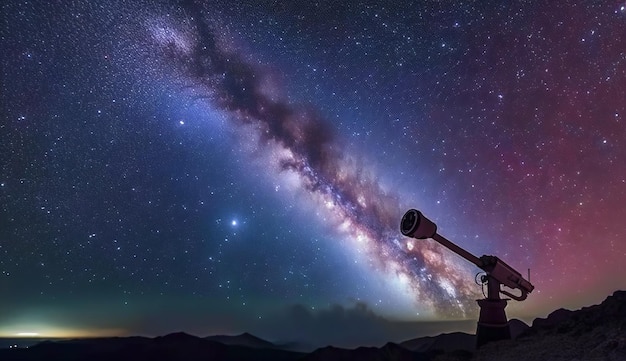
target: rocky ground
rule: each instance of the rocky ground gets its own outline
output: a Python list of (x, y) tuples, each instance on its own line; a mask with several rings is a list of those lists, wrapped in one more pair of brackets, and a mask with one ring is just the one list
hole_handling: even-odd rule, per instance
[(577, 311), (570, 311), (561, 309), (553, 312), (545, 319), (536, 319), (531, 328), (522, 333), (515, 341), (505, 341), (487, 344), (475, 353), (471, 359), (476, 361), (491, 360), (511, 361), (528, 360), (599, 360), (626, 361), (626, 291), (617, 291), (599, 305), (590, 306)]

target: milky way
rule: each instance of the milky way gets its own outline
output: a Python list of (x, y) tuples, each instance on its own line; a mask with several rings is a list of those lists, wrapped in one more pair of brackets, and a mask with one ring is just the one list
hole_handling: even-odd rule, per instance
[[(422, 244), (414, 248), (411, 242), (409, 251), (406, 242), (398, 234), (400, 209), (397, 194), (382, 189), (375, 178), (352, 164), (334, 137), (334, 131), (328, 126), (328, 122), (314, 111), (282, 99), (275, 99), (262, 88), (268, 73), (249, 63), (235, 50), (227, 51), (221, 43), (227, 40), (217, 38), (215, 28), (207, 22), (201, 10), (191, 6), (188, 14), (194, 21), (196, 33), (184, 36), (194, 40), (193, 50), (189, 51), (177, 41), (178, 36), (173, 36), (163, 44), (167, 55), (175, 59), (171, 66), (183, 67), (192, 85), (205, 91), (212, 104), (228, 113), (233, 120), (254, 128), (258, 133), (260, 143), (276, 145), (282, 149), (280, 157), (276, 161), (281, 172), (293, 172), (298, 176), (301, 187), (310, 193), (311, 200), (319, 203), (345, 237), (352, 240), (355, 249), (366, 252), (372, 265), (405, 278), (420, 304), (425, 302), (443, 317), (465, 317), (465, 309), (477, 296), (475, 287), (468, 287), (468, 275), (445, 263), (439, 249)], [(267, 147), (262, 147), (262, 151), (268, 151)]]

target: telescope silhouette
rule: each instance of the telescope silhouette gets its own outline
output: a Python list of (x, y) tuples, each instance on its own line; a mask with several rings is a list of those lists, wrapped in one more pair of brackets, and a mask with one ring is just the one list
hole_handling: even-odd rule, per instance
[[(477, 348), (488, 342), (511, 338), (509, 326), (505, 311), (508, 299), (500, 299), (500, 293), (517, 301), (524, 301), (534, 288), (529, 281), (523, 278), (521, 274), (496, 256), (484, 255), (479, 258), (453, 243), (438, 233), (436, 224), (426, 217), (419, 210), (411, 209), (404, 214), (401, 222), (400, 228), (403, 235), (418, 239), (433, 239), (483, 270), (486, 274), (481, 277), (481, 282), (488, 285), (486, 298), (477, 300), (480, 310), (479, 318), (477, 326)], [(501, 285), (521, 291), (518, 296), (506, 290), (501, 289)]]

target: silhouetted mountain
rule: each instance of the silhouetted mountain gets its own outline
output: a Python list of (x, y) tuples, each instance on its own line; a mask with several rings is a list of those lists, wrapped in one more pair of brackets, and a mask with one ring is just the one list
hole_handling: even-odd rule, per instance
[(180, 360), (191, 361), (210, 360), (214, 361), (227, 360), (263, 360), (294, 361), (300, 358), (305, 354), (290, 351), (266, 349), (257, 349), (248, 347), (228, 345), (200, 338), (183, 333), (176, 333), (151, 339), (142, 337), (81, 339), (57, 342), (45, 342), (26, 349), (6, 349), (0, 350), (0, 361), (39, 361), (43, 360), (86, 361), (149, 361), (169, 361)]
[(536, 329), (541, 328), (550, 328), (570, 318), (574, 311), (569, 310), (561, 308), (561, 309), (556, 310), (551, 313), (545, 318), (537, 318), (532, 322), (532, 327)]
[(412, 351), (422, 352), (437, 351), (441, 351), (448, 352), (457, 350), (474, 351), (476, 342), (476, 336), (470, 334), (459, 332), (454, 332), (431, 337), (424, 337), (408, 340), (400, 343), (400, 346)]
[(173, 342), (196, 342), (199, 338), (195, 336), (188, 334), (184, 332), (174, 332), (176, 333), (171, 333), (164, 336), (160, 336), (155, 338), (154, 340), (158, 341)]
[(263, 348), (270, 349), (279, 348), (274, 344), (270, 342), (255, 336), (248, 333), (243, 333), (243, 334), (235, 336), (219, 335), (206, 337), (203, 339), (221, 343), (227, 345), (244, 346), (254, 348)]
[[(439, 351), (450, 352), (458, 350), (472, 352), (475, 350), (476, 340), (476, 335), (460, 332), (446, 333), (435, 336), (424, 337), (408, 340), (400, 343), (400, 346), (404, 347), (412, 351), (421, 352)], [(516, 338), (530, 328), (527, 324), (517, 319), (510, 319), (509, 324), (512, 339)]]
[(275, 344), (276, 348), (284, 350), (295, 351), (300, 352), (309, 353), (317, 349), (318, 348), (310, 344), (299, 342), (287, 342), (285, 343), (277, 343)]
[(432, 356), (425, 354), (413, 352), (403, 347), (393, 343), (388, 343), (381, 348), (369, 347), (360, 347), (356, 349), (343, 349), (330, 346), (319, 349), (304, 357), (301, 361), (346, 361), (350, 360), (369, 361), (384, 361), (388, 360), (407, 361), (422, 361), (431, 360)]
[(527, 324), (520, 320), (516, 319), (513, 319), (509, 320), (509, 325), (511, 337), (513, 339), (515, 339), (530, 328)]

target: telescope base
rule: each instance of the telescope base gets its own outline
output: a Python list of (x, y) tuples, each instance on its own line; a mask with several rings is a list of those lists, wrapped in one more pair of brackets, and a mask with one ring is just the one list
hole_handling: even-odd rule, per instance
[(477, 301), (480, 308), (480, 314), (476, 332), (477, 338), (477, 349), (489, 342), (501, 340), (511, 339), (510, 328), (504, 310), (507, 304), (507, 300), (497, 299), (482, 299)]

